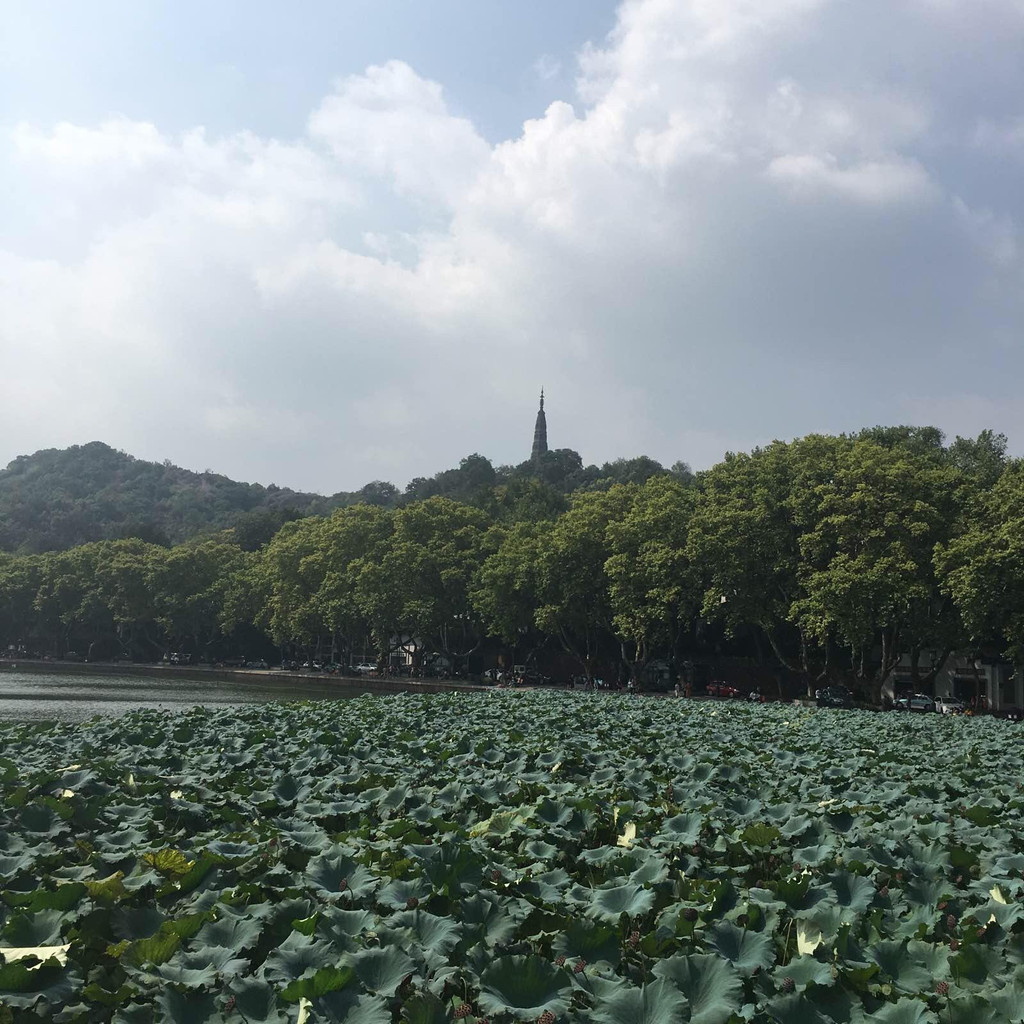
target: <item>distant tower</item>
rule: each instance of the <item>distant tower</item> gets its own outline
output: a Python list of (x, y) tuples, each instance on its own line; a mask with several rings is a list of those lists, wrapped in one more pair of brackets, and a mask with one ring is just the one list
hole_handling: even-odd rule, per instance
[(535, 462), (539, 462), (548, 451), (546, 419), (544, 409), (544, 394), (542, 388), (540, 396), (540, 403), (535, 425), (531, 458)]

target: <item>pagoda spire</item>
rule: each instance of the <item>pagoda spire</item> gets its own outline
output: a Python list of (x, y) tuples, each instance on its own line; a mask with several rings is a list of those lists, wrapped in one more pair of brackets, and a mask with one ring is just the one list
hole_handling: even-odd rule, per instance
[(544, 392), (542, 387), (540, 395), (540, 402), (535, 425), (531, 458), (535, 462), (539, 462), (548, 451), (546, 418), (544, 410)]

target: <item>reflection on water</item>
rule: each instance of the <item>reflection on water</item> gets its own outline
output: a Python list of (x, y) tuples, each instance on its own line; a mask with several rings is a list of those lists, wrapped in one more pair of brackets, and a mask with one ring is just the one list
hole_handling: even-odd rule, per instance
[(300, 682), (273, 682), (255, 675), (244, 681), (206, 680), (136, 676), (67, 675), (3, 670), (0, 674), (0, 720), (55, 720), (67, 722), (83, 721), (96, 715), (116, 716), (138, 708), (157, 708), (185, 710), (196, 705), (225, 706), (259, 702), (304, 699), (317, 700), (352, 697), (363, 691), (359, 688), (343, 688), (329, 680), (304, 680)]

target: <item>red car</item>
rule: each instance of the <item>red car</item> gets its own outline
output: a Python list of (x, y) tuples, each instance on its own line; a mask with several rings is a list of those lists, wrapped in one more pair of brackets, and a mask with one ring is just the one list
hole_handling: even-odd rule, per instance
[(742, 692), (737, 688), (722, 681), (713, 681), (706, 684), (705, 690), (708, 696), (727, 698), (737, 698), (742, 696)]

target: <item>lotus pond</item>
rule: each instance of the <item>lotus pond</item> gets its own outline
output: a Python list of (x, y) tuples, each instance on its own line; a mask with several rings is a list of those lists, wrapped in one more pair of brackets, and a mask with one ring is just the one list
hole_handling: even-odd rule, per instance
[(262, 705), (176, 714), (151, 710), (78, 725), (0, 723), (0, 1022), (330, 1022), (433, 1024), (455, 1019), (633, 1024), (724, 1024), (737, 1021), (991, 1024), (1024, 1019), (1024, 766), (1020, 728), (1003, 722), (570, 694), (504, 693), (364, 698), (337, 703)]

